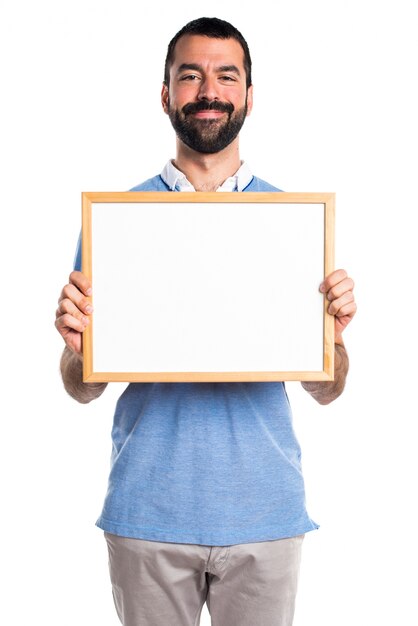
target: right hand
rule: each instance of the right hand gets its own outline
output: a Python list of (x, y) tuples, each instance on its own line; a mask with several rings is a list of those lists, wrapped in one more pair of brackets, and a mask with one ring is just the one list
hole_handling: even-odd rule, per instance
[(93, 310), (91, 303), (88, 298), (91, 296), (92, 291), (90, 282), (82, 272), (77, 271), (73, 271), (70, 275), (68, 284), (64, 286), (59, 299), (56, 314), (55, 326), (63, 338), (67, 347), (82, 360), (82, 334), (89, 323), (89, 317)]

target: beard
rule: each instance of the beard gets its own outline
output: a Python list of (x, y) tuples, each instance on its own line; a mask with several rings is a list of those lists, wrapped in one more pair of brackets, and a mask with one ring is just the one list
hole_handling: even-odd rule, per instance
[[(197, 152), (211, 154), (219, 152), (225, 148), (236, 138), (242, 127), (247, 115), (247, 98), (244, 106), (236, 112), (233, 104), (216, 101), (202, 101), (187, 104), (179, 111), (171, 107), (168, 101), (168, 114), (172, 125), (179, 139), (189, 147)], [(191, 114), (205, 110), (218, 110), (226, 113), (228, 118), (212, 119), (194, 119)]]

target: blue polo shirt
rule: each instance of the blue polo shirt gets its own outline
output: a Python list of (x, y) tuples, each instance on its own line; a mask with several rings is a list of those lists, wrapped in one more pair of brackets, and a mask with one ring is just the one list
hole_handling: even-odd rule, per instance
[[(293, 429), (291, 411), (284, 383), (130, 383), (117, 401), (112, 432), (111, 470), (104, 505), (96, 526), (110, 533), (122, 536), (157, 541), (218, 546), (272, 540), (299, 535), (318, 527), (310, 518), (306, 510), (300, 448)], [(170, 187), (159, 175), (132, 189), (136, 191), (170, 191)], [(243, 191), (279, 191), (261, 179), (253, 177)], [(81, 252), (77, 251), (75, 269), (81, 269)]]

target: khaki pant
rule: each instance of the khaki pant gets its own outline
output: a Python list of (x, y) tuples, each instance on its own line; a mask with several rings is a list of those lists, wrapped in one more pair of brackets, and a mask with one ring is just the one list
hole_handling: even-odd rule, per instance
[(202, 607), (206, 601), (211, 618), (212, 626), (292, 626), (303, 536), (280, 540), (243, 544), (221, 547), (157, 542), (126, 538), (105, 533), (109, 554), (109, 566), (116, 609), (123, 626), (199, 626)]

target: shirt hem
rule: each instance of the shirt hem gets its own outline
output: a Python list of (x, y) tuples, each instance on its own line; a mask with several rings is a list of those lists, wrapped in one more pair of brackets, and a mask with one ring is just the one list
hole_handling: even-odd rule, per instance
[(310, 520), (306, 523), (290, 527), (278, 529), (277, 526), (251, 530), (224, 532), (213, 531), (206, 532), (176, 531), (142, 527), (136, 527), (99, 518), (96, 523), (97, 527), (108, 533), (124, 537), (160, 542), (189, 544), (198, 545), (221, 546), (270, 541), (298, 536), (319, 528), (318, 524)]

